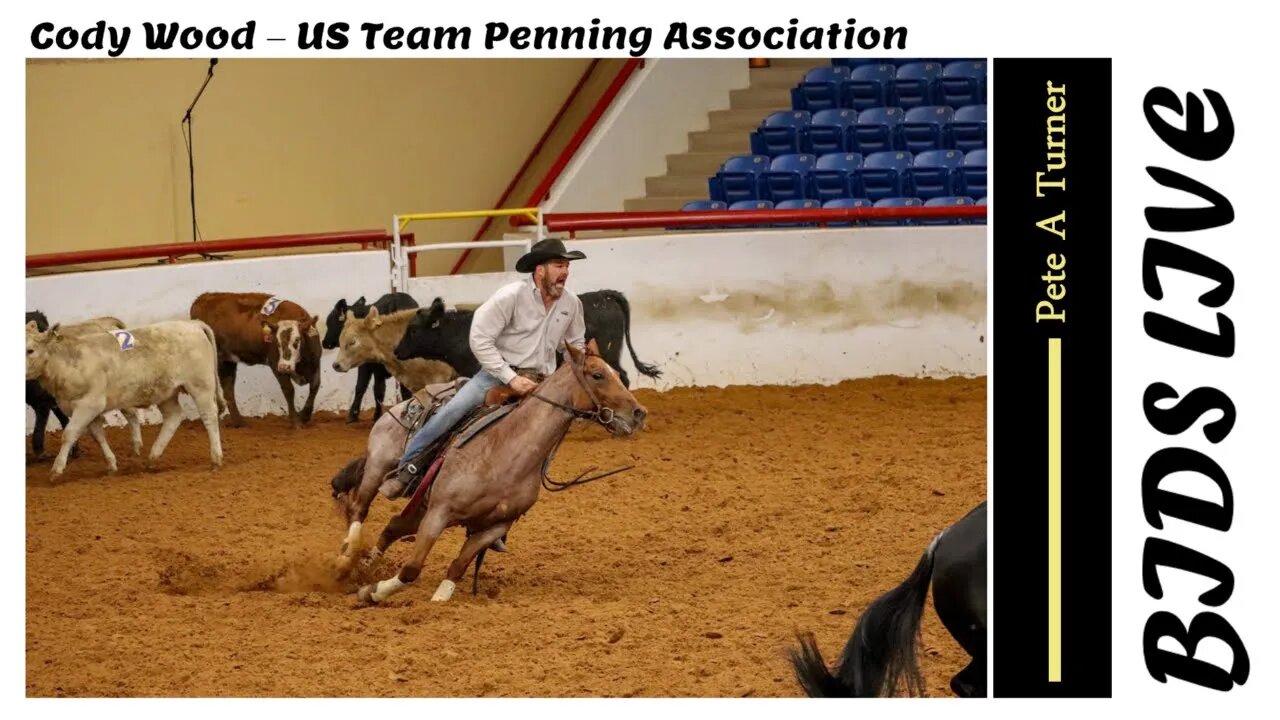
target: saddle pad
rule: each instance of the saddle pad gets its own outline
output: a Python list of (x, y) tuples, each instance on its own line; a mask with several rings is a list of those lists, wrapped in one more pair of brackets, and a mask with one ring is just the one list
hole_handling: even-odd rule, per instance
[(517, 404), (509, 404), (498, 407), (478, 418), (459, 433), (458, 438), (453, 447), (460, 448), (464, 446), (475, 437), (498, 422), (518, 406)]

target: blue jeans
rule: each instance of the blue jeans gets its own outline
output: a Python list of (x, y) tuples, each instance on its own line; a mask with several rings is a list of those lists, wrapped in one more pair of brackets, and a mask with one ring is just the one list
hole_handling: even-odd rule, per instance
[(427, 447), (452, 429), (454, 425), (470, 412), (482, 405), (489, 390), (504, 383), (485, 371), (480, 370), (464, 384), (462, 388), (433, 415), (408, 442), (400, 462), (400, 467), (407, 465)]

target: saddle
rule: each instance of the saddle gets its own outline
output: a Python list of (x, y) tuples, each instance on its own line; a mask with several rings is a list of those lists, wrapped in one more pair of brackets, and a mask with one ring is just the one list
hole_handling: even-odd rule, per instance
[[(507, 416), (518, 404), (521, 397), (507, 386), (498, 386), (488, 392), (483, 404), (466, 415), (448, 432), (429, 446), (412, 461), (415, 466), (427, 470), (413, 479), (399, 496), (412, 498), (401, 514), (411, 514), (429, 493), (431, 484), (448, 451), (462, 447)], [(425, 387), (411, 398), (400, 422), (409, 430), (405, 443), (466, 383), (467, 378), (459, 378), (451, 382)], [(517, 370), (517, 373), (536, 382), (540, 382), (545, 377), (532, 371)]]

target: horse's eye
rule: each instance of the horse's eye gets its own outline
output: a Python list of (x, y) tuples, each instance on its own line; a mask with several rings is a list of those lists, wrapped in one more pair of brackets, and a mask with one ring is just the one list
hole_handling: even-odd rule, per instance
[(593, 379), (599, 381), (603, 379), (603, 375), (602, 373), (597, 371), (592, 374)]

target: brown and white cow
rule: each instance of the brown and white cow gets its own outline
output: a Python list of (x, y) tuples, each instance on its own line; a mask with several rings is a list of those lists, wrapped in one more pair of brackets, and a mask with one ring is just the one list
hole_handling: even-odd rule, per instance
[(26, 326), (26, 379), (36, 380), (71, 414), (61, 448), (52, 468), (52, 481), (63, 473), (70, 449), (87, 426), (100, 447), (112, 473), (117, 464), (104, 435), (101, 417), (105, 412), (158, 405), (165, 420), (149, 455), (149, 465), (160, 457), (184, 416), (178, 393), (185, 392), (193, 399), (209, 436), (212, 465), (218, 468), (223, 460), (218, 419), (225, 405), (217, 380), (217, 348), (213, 331), (203, 323), (183, 320), (163, 322), (131, 329), (71, 336), (63, 334), (57, 325), (42, 333), (33, 321)]
[[(230, 413), (230, 422), (233, 427), (242, 427), (244, 423), (235, 399), (235, 383), (238, 364), (267, 365), (276, 376), (287, 404), (290, 421), (294, 427), (310, 421), (320, 384), (321, 347), (317, 316), (313, 316), (296, 303), (264, 293), (227, 293), (214, 292), (201, 294), (191, 305), (190, 316), (209, 325), (215, 333), (219, 358), (218, 372)], [(309, 395), (301, 412), (295, 411), (293, 383), (310, 386)]]
[(402, 361), (395, 357), (395, 349), (418, 310), (411, 309), (381, 315), (374, 306), (363, 319), (357, 317), (348, 309), (339, 340), (339, 353), (332, 367), (340, 373), (370, 362), (382, 363), (401, 384), (415, 393), (427, 386), (450, 382), (457, 376), (454, 368), (440, 361), (418, 358)]

